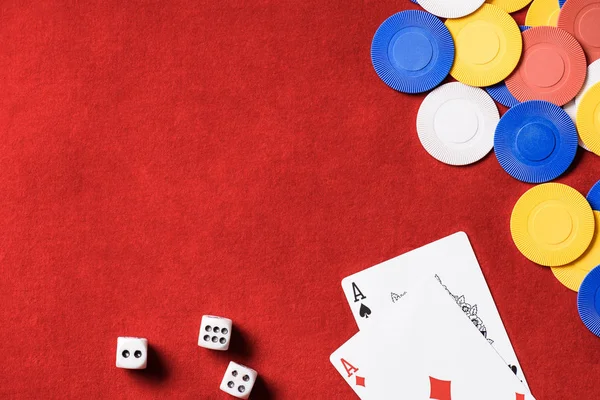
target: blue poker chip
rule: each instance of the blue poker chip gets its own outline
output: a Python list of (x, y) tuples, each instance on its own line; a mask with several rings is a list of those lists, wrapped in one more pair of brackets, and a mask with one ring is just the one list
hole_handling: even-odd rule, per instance
[(398, 91), (406, 93), (421, 93), (433, 89), (447, 77), (454, 61), (455, 46), (449, 31), (439, 18), (427, 12), (416, 10), (408, 10), (393, 15), (383, 22), (376, 32), (372, 41), (371, 54), (372, 62), (376, 72), (387, 85)]
[(562, 8), (563, 7), (567, 0), (558, 0), (559, 6)]
[(598, 181), (591, 189), (586, 197), (591, 206), (593, 210), (600, 211), (600, 181)]
[(523, 32), (531, 28), (530, 26), (519, 26), (520, 31)]
[(416, 0), (410, 0), (412, 3), (417, 4), (418, 4), (418, 1)]
[(500, 120), (495, 130), (494, 147), (496, 156), (503, 169), (514, 178), (527, 183), (541, 183), (551, 181), (566, 171), (573, 161), (578, 147), (578, 135), (573, 121), (562, 108), (549, 102), (537, 100), (533, 100), (518, 104), (508, 110)]
[(596, 336), (600, 337), (600, 296), (596, 296), (600, 288), (600, 266), (597, 266), (588, 273), (582, 282), (579, 289), (577, 300), (578, 311), (581, 319), (586, 327)]
[(520, 103), (510, 92), (504, 82), (499, 83), (485, 88), (486, 91), (494, 100), (503, 105), (510, 108)]

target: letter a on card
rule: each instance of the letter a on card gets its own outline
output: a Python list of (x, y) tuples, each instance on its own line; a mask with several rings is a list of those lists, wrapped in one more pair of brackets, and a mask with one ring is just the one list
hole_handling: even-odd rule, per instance
[(352, 285), (354, 297), (354, 302), (362, 301), (362, 300), (366, 299), (366, 296), (365, 296), (354, 282), (352, 282)]
[(344, 359), (342, 357), (341, 362), (344, 367), (344, 368), (348, 374), (348, 377), (350, 377), (359, 370), (355, 367)]

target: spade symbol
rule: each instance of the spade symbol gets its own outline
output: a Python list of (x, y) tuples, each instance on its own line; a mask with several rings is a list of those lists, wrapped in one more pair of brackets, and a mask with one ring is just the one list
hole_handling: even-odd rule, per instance
[(517, 373), (517, 367), (513, 365), (509, 365), (510, 368), (516, 376)]
[(364, 318), (369, 318), (370, 313), (371, 315), (371, 311), (368, 307), (361, 303), (361, 306), (359, 311), (359, 315)]

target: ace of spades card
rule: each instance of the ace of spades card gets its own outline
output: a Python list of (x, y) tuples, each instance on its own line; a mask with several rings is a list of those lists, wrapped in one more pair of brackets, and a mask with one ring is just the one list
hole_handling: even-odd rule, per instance
[(410, 292), (408, 288), (427, 278), (435, 277), (449, 296), (454, 299), (456, 305), (472, 323), (473, 329), (479, 332), (498, 353), (520, 380), (527, 386), (525, 378), (507, 333), (468, 238), (464, 232), (459, 232), (342, 279), (342, 288), (360, 330), (381, 323), (394, 315), (397, 309), (404, 301)]
[(475, 330), (440, 283), (433, 277), (408, 290), (396, 312), (389, 318), (362, 330), (332, 354), (330, 360), (333, 365), (360, 398), (364, 400), (401, 399), (419, 400), (424, 399), (451, 400), (534, 400), (524, 385), (507, 366), (482, 335)]

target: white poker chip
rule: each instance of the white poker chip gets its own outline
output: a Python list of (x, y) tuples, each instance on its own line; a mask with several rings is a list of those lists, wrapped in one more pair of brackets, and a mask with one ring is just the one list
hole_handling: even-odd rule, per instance
[(576, 117), (577, 111), (574, 99), (566, 104), (562, 107), (564, 110), (571, 118), (574, 123), (576, 123)]
[(417, 131), (420, 141), (427, 152), (436, 159), (446, 164), (459, 166), (471, 164), (483, 158), (492, 150), (494, 143), (494, 133), (499, 121), (499, 113), (493, 99), (482, 89), (473, 87), (457, 82), (452, 82), (441, 86), (430, 93), (424, 100), (420, 107), (417, 117)]
[(477, 10), (484, 4), (485, 0), (419, 0), (418, 2), (420, 6), (430, 13), (443, 18), (459, 18), (470, 14)]
[(588, 66), (586, 79), (582, 88), (578, 94), (575, 99), (576, 111), (585, 93), (596, 83), (600, 82), (600, 59), (593, 62), (593, 63)]
[[(573, 100), (563, 106), (564, 111), (569, 115), (573, 122), (574, 123), (576, 124), (576, 120), (577, 108), (575, 101), (576, 100)], [(588, 151), (590, 150), (585, 146), (585, 145), (579, 136), (579, 146), (584, 149)]]

